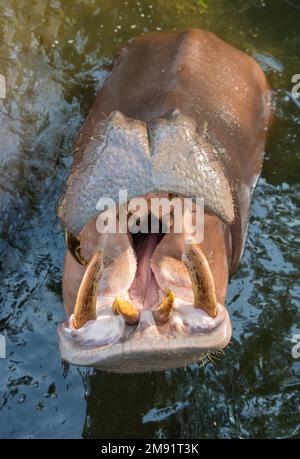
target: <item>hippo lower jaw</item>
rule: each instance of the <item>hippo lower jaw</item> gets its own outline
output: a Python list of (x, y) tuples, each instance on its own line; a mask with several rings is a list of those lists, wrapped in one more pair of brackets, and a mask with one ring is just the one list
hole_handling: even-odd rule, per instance
[[(90, 366), (106, 371), (120, 373), (137, 373), (157, 371), (173, 368), (178, 368), (203, 359), (211, 353), (224, 349), (230, 341), (231, 335), (231, 324), (226, 308), (221, 307), (219, 319), (213, 329), (178, 337), (160, 335), (159, 331), (150, 330), (142, 332), (136, 331), (127, 341), (104, 346), (86, 346), (78, 343), (71, 337), (72, 333), (66, 324), (60, 324), (58, 329), (60, 350), (63, 360), (75, 365)], [(153, 332), (153, 336), (149, 336), (149, 332)]]
[(114, 372), (145, 372), (179, 367), (203, 359), (206, 355), (222, 349), (227, 345), (231, 337), (231, 326), (229, 316), (225, 307), (217, 302), (214, 280), (205, 256), (199, 245), (187, 241), (188, 237), (186, 233), (160, 235), (150, 234), (137, 237), (127, 234), (114, 234), (106, 236), (105, 249), (103, 249), (103, 235), (99, 236), (95, 228), (95, 221), (90, 221), (81, 234), (81, 251), (86, 259), (90, 260), (81, 280), (75, 303), (69, 300), (66, 291), (72, 284), (72, 270), (83, 269), (67, 252), (73, 266), (65, 265), (65, 302), (69, 317), (67, 321), (59, 325), (58, 329), (60, 350), (62, 358), (71, 364), (97, 367), (103, 370)]

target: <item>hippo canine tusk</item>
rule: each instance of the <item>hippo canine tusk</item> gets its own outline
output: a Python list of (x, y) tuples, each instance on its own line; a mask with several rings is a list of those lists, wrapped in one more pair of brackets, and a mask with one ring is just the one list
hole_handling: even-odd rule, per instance
[(88, 265), (81, 282), (77, 295), (74, 311), (73, 326), (78, 329), (82, 327), (87, 322), (96, 319), (96, 309), (97, 293), (100, 280), (103, 270), (103, 256), (102, 251), (96, 251)]
[(211, 317), (216, 317), (218, 310), (214, 280), (207, 260), (199, 245), (197, 244), (186, 244), (182, 259), (188, 270), (192, 283), (194, 295), (194, 301), (195, 307), (203, 310)]

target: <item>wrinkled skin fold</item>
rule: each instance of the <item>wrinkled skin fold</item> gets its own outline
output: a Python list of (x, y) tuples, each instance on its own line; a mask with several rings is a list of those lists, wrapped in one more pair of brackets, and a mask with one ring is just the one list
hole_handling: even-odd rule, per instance
[[(97, 123), (90, 141), (86, 147), (82, 160), (74, 165), (67, 182), (66, 189), (59, 208), (59, 215), (64, 225), (77, 235), (87, 221), (97, 215), (97, 203), (100, 196), (108, 196), (118, 203), (119, 190), (126, 189), (128, 200), (152, 192), (167, 192), (188, 197), (200, 196), (204, 198), (207, 208), (218, 215), (227, 223), (231, 223), (234, 217), (233, 197), (229, 183), (225, 176), (213, 147), (197, 129), (195, 122), (190, 118), (183, 115), (177, 109), (165, 116), (146, 123), (126, 117), (118, 111), (111, 113), (107, 119)], [(101, 193), (99, 196), (99, 183), (101, 183)], [(123, 159), (120, 163), (120, 155)]]
[[(63, 292), (67, 320), (58, 327), (60, 350), (63, 359), (77, 365), (88, 365), (115, 372), (141, 372), (174, 368), (202, 359), (208, 354), (225, 348), (231, 337), (231, 324), (225, 304), (229, 275), (237, 267), (243, 250), (252, 193), (261, 169), (266, 134), (270, 116), (270, 91), (263, 72), (255, 61), (208, 32), (194, 29), (178, 32), (146, 35), (133, 40), (121, 50), (110, 76), (99, 93), (76, 140), (74, 162), (58, 207), (58, 214), (67, 232), (67, 250), (64, 269)], [(119, 205), (119, 190), (127, 190), (127, 199), (143, 197), (148, 201), (153, 197), (204, 198), (204, 240), (196, 243), (194, 233), (185, 229), (177, 235), (172, 225), (169, 233), (131, 234), (129, 225), (127, 231), (104, 235), (97, 231), (97, 201), (103, 196), (111, 198)], [(143, 218), (151, 218), (150, 207)], [(195, 203), (191, 212), (198, 210)]]

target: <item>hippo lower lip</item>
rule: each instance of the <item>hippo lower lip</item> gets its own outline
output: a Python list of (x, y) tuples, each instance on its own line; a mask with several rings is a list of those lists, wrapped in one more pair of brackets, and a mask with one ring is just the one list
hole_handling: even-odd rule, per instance
[[(96, 251), (89, 262), (79, 287), (73, 313), (66, 322), (59, 326), (60, 350), (63, 358), (76, 365), (91, 365), (116, 372), (160, 370), (166, 367), (178, 367), (199, 359), (226, 346), (231, 336), (231, 326), (226, 308), (217, 302), (213, 279), (205, 257), (198, 245), (184, 244), (185, 234), (151, 235), (136, 236), (137, 241), (130, 242), (131, 237), (125, 234), (120, 236), (108, 235), (115, 240), (118, 237), (124, 239), (122, 248), (115, 261), (110, 260), (110, 244), (104, 253)], [(181, 266), (182, 276), (171, 281), (172, 271), (172, 261), (169, 265), (169, 272), (165, 272), (162, 263), (166, 247), (178, 243), (179, 239), (182, 249), (177, 253), (176, 263)], [(118, 269), (125, 273), (124, 264), (129, 273), (125, 288), (113, 293), (115, 283), (114, 276), (118, 276)], [(90, 258), (88, 242), (82, 232), (82, 248), (86, 258)], [(168, 281), (171, 289), (163, 288)], [(91, 221), (88, 232), (90, 239)]]
[(58, 329), (60, 350), (63, 359), (74, 365), (92, 366), (107, 371), (121, 373), (143, 372), (164, 370), (167, 368), (179, 368), (193, 362), (201, 360), (215, 351), (225, 348), (229, 341), (231, 334), (231, 324), (226, 310), (224, 310), (224, 316), (222, 322), (214, 329), (209, 332), (203, 333), (196, 333), (188, 337), (179, 337), (172, 340), (158, 337), (144, 336), (138, 332), (135, 333), (138, 340), (138, 347), (133, 345), (131, 340), (121, 343), (99, 347), (95, 346), (84, 347), (80, 343), (76, 343), (66, 332), (65, 324), (60, 324)]

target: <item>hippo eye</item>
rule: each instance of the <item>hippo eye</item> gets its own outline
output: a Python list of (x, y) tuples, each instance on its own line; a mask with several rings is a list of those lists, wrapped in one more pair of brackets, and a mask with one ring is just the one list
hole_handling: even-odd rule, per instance
[(84, 266), (88, 266), (88, 263), (82, 255), (81, 253), (80, 242), (80, 237), (78, 236), (74, 236), (70, 231), (66, 230), (65, 233), (66, 244), (67, 248), (75, 260), (80, 264)]

